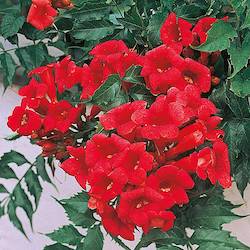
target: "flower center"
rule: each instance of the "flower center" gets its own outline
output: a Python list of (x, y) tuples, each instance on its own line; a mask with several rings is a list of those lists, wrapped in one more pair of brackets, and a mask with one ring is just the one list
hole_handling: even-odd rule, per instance
[(184, 76), (184, 78), (189, 84), (193, 84), (194, 82), (192, 78), (188, 76)]
[(28, 117), (27, 114), (24, 114), (21, 121), (21, 126), (22, 126), (26, 125), (28, 121)]

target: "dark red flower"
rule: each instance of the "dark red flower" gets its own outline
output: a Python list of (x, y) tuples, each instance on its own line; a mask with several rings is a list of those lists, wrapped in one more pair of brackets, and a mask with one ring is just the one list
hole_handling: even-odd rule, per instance
[(114, 163), (115, 168), (122, 168), (128, 177), (128, 181), (130, 184), (139, 185), (145, 182), (147, 174), (147, 172), (153, 168), (153, 163), (154, 159), (152, 155), (147, 152), (146, 151), (146, 144), (144, 143), (134, 143), (128, 146), (120, 155), (116, 157), (116, 159)]
[(120, 219), (118, 215), (116, 210), (112, 207), (110, 206), (106, 206), (102, 215), (101, 214), (102, 222), (102, 223), (104, 227), (111, 235), (116, 237), (120, 236), (125, 239), (128, 240), (134, 240), (134, 232), (135, 226), (132, 224), (127, 223)]
[(169, 211), (148, 211), (149, 218), (150, 218), (147, 224), (143, 225), (143, 230), (146, 235), (148, 233), (150, 229), (155, 228), (161, 228), (163, 232), (164, 231), (167, 231), (174, 227), (174, 222), (176, 218), (173, 212)]
[(183, 46), (188, 46), (192, 43), (193, 39), (193, 36), (191, 31), (192, 25), (192, 24), (185, 20), (181, 18), (177, 18), (175, 13), (170, 13), (169, 15), (163, 24), (160, 30), (160, 38), (164, 44), (174, 49), (179, 53), (182, 51)]
[(70, 175), (74, 176), (80, 185), (85, 189), (86, 189), (86, 184), (88, 176), (88, 167), (85, 162), (85, 151), (83, 147), (73, 148), (75, 147), (69, 146), (68, 145), (67, 150), (71, 156), (72, 157), (66, 160), (61, 164), (61, 168), (67, 173)]
[(115, 159), (117, 154), (124, 150), (130, 143), (126, 140), (122, 138), (117, 135), (113, 134), (112, 134), (110, 138), (103, 134), (96, 134), (87, 142), (86, 147), (86, 161), (90, 168), (94, 168), (96, 164), (100, 162), (104, 162), (105, 163), (107, 161), (111, 162)]
[(201, 91), (202, 92), (207, 92), (210, 90), (211, 84), (211, 73), (209, 69), (205, 66), (187, 57), (178, 69), (181, 71), (183, 79), (185, 80), (186, 84), (191, 84), (197, 86)]
[(106, 162), (101, 164), (97, 163), (95, 167), (90, 174), (89, 179), (89, 183), (91, 187), (89, 193), (91, 196), (101, 200), (105, 202), (109, 201), (113, 199), (122, 192), (123, 187), (124, 187), (128, 180), (127, 176), (123, 170), (121, 168), (112, 170), (112, 166), (104, 166), (106, 165), (110, 165), (110, 163)]
[(72, 57), (68, 56), (61, 61), (56, 63), (55, 66), (55, 79), (59, 93), (62, 93), (66, 88), (68, 89), (72, 87), (76, 84), (81, 82), (82, 72), (82, 68), (77, 66), (76, 65), (72, 60), (71, 62), (71, 58)]
[(54, 8), (56, 8), (69, 9), (74, 7), (74, 4), (70, 1), (72, 0), (52, 0), (52, 4)]
[(126, 218), (127, 221), (135, 224), (139, 226), (142, 226), (148, 223), (149, 223), (150, 218), (148, 212), (149, 211), (162, 211), (163, 207), (164, 196), (160, 194), (160, 193), (149, 187), (141, 187), (143, 188), (139, 188), (132, 191), (124, 192), (121, 195), (120, 202), (118, 208), (118, 214), (120, 218)]
[(165, 208), (169, 208), (175, 204), (181, 205), (189, 202), (189, 199), (187, 195), (185, 190), (194, 188), (194, 183), (192, 179), (188, 173), (182, 169), (180, 169), (172, 165), (167, 165), (163, 166), (156, 171), (155, 174), (149, 176), (147, 181), (147, 185), (158, 191), (165, 198), (162, 202), (165, 206)]
[(116, 129), (118, 134), (123, 137), (129, 140), (133, 140), (135, 135), (137, 124), (133, 121), (132, 121), (131, 117), (135, 111), (140, 110), (144, 110), (147, 104), (145, 101), (135, 101), (133, 102), (124, 104), (112, 109), (108, 112), (100, 117), (100, 121), (105, 130), (109, 130)]
[(54, 21), (54, 17), (58, 14), (56, 10), (51, 6), (51, 0), (32, 0), (32, 2), (27, 18), (27, 22), (34, 26), (36, 28), (40, 30), (43, 30), (48, 27), (52, 25)]
[(55, 129), (60, 131), (64, 134), (68, 130), (71, 125), (75, 123), (79, 116), (79, 108), (76, 108), (71, 105), (68, 101), (64, 100), (61, 101), (57, 103), (54, 103), (50, 104), (49, 107), (48, 112), (44, 120), (44, 125), (45, 129), (47, 132)]
[(8, 117), (8, 127), (9, 127), (14, 131), (15, 131), (21, 135), (23, 135), (27, 136), (40, 129), (42, 125), (42, 121), (40, 116), (32, 110), (26, 109), (23, 107), (15, 107), (11, 116)]
[(153, 94), (165, 93), (171, 86), (175, 86), (181, 88), (185, 87), (181, 80), (181, 75), (178, 67), (182, 64), (184, 59), (172, 49), (164, 45), (162, 45), (147, 52), (144, 58), (144, 62), (141, 74), (145, 79), (148, 87)]

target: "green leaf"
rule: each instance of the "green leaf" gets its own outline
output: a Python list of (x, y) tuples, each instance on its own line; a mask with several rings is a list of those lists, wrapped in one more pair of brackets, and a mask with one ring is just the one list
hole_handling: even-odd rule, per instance
[(39, 181), (38, 176), (34, 173), (32, 169), (31, 169), (26, 173), (25, 177), (25, 181), (27, 185), (28, 189), (28, 190), (33, 197), (34, 195), (36, 207), (38, 206), (42, 191), (42, 187)]
[(3, 186), (5, 185), (0, 184), (0, 193), (9, 193), (8, 190)]
[(72, 248), (70, 248), (61, 244), (57, 243), (55, 243), (55, 244), (47, 246), (45, 246), (44, 250), (72, 250)]
[(89, 210), (84, 213), (80, 213), (77, 209), (75, 209), (71, 206), (67, 204), (61, 204), (63, 207), (70, 221), (71, 221), (75, 224), (73, 225), (79, 226), (85, 228), (87, 228), (93, 225), (96, 221), (93, 216), (92, 212), (89, 211)]
[(13, 201), (9, 201), (7, 209), (8, 208), (7, 212), (10, 220), (16, 228), (20, 231), (27, 237), (23, 228), (21, 221), (19, 219), (16, 214), (16, 207)]
[(0, 219), (5, 213), (4, 212), (4, 208), (0, 206)]
[(75, 8), (65, 14), (68, 16), (69, 15), (76, 19), (78, 21), (84, 21), (97, 20), (101, 20), (103, 17), (108, 16), (109, 13), (111, 9), (111, 6), (106, 3), (105, 1), (101, 0), (102, 1), (92, 2), (86, 2), (80, 7), (82, 8)]
[(245, 19), (241, 27), (241, 29), (249, 28), (250, 26), (250, 8), (248, 8), (246, 14)]
[(22, 16), (17, 17), (11, 14), (8, 14), (4, 16), (1, 24), (1, 32), (3, 37), (6, 38), (10, 37), (16, 34), (23, 25), (25, 20), (26, 19)]
[(167, 12), (166, 10), (162, 10), (157, 12), (150, 17), (148, 26), (147, 27), (147, 32), (148, 38), (152, 46), (157, 46), (161, 44), (160, 37), (160, 29), (165, 20), (167, 16)]
[(143, 30), (144, 26), (143, 20), (139, 13), (135, 5), (129, 12), (125, 14), (124, 18), (118, 18), (117, 20), (126, 28), (132, 31), (135, 30), (139, 30), (141, 32)]
[(1, 167), (0, 174), (0, 178), (9, 179), (18, 179), (14, 171), (7, 165), (2, 165), (0, 161), (0, 169)]
[(119, 76), (120, 75), (110, 75), (104, 84), (101, 85), (95, 92), (91, 99), (91, 102), (94, 104), (106, 107), (107, 105), (115, 100), (119, 94), (121, 90), (121, 80)]
[(46, 64), (48, 57), (49, 59), (48, 52), (46, 47), (43, 43), (39, 43), (39, 44), (29, 46), (17, 49), (15, 53), (20, 61), (21, 65), (27, 70), (29, 71), (33, 69), (41, 66), (45, 61)]
[(4, 139), (8, 141), (12, 141), (17, 139), (21, 137), (22, 136), (17, 133), (14, 133), (10, 135), (4, 138)]
[(142, 66), (137, 65), (133, 65), (126, 71), (125, 75), (122, 80), (130, 83), (141, 84), (145, 84), (144, 81), (143, 77), (140, 75), (142, 67)]
[(45, 160), (40, 154), (36, 159), (36, 163), (35, 163), (38, 175), (42, 177), (41, 178), (45, 181), (49, 183), (52, 183), (50, 178), (46, 170), (46, 167)]
[(104, 20), (92, 20), (94, 21), (77, 22), (74, 26), (72, 31), (70, 32), (72, 36), (76, 39), (89, 41), (102, 39), (103, 38), (114, 33), (115, 27), (113, 24), (108, 21)]
[(186, 244), (186, 238), (185, 231), (180, 230), (174, 227), (173, 229), (167, 232), (163, 232), (159, 229), (153, 229), (147, 234), (142, 236), (141, 241), (136, 245), (135, 250), (139, 250), (144, 247), (146, 247), (153, 243), (157, 243), (157, 245), (160, 244), (160, 246), (164, 246), (166, 250), (167, 248), (165, 247), (170, 247), (174, 246), (171, 244), (184, 245)]
[(10, 85), (12, 84), (16, 69), (16, 65), (10, 54), (9, 54), (5, 52), (1, 54), (0, 55), (0, 62), (2, 66), (3, 72), (3, 77), (4, 85), (5, 89)]
[(10, 163), (14, 163), (18, 165), (19, 166), (24, 165), (22, 164), (28, 163), (28, 161), (22, 154), (17, 152), (13, 150), (9, 151), (11, 152), (6, 153), (5, 152), (3, 156), (2, 156), (0, 160), (0, 164), (6, 164), (6, 165)]
[(51, 233), (45, 235), (47, 236), (52, 240), (59, 243), (64, 244), (75, 245), (73, 246), (78, 245), (84, 236), (79, 233), (77, 229), (73, 228), (75, 227), (71, 225), (66, 225)]
[(59, 202), (64, 203), (65, 203), (70, 206), (76, 210), (80, 213), (85, 213), (88, 209), (88, 201), (89, 197), (87, 193), (83, 191), (84, 192), (79, 193), (76, 195), (68, 199), (64, 199)]
[(199, 229), (195, 230), (195, 231), (191, 238), (191, 243), (200, 245), (199, 250), (215, 249), (213, 248), (216, 247), (216, 249), (225, 250), (238, 249), (242, 250), (246, 250), (250, 249), (250, 248), (246, 246), (240, 242), (236, 240), (236, 238), (231, 236), (228, 232), (220, 230), (210, 229), (202, 228), (204, 229)]
[[(248, 61), (250, 58), (250, 49), (249, 51), (250, 45), (250, 33), (247, 33), (247, 34), (243, 41), (242, 45), (238, 46), (236, 42), (232, 43), (231, 44), (230, 49), (229, 47), (228, 52), (230, 56), (231, 62), (233, 66), (234, 70), (232, 75), (229, 77), (231, 78), (235, 76), (240, 70), (246, 66), (247, 66)], [(249, 88), (250, 90), (250, 87)]]
[(109, 234), (112, 239), (113, 240), (120, 246), (124, 249), (127, 250), (131, 250), (120, 238), (112, 236), (113, 235)]
[(21, 207), (26, 213), (28, 218), (29, 218), (31, 226), (32, 226), (32, 222), (33, 210), (32, 204), (29, 199), (25, 192), (24, 191), (19, 182), (13, 191), (11, 198), (16, 207)]
[(200, 51), (212, 52), (217, 51), (221, 51), (230, 47), (230, 39), (231, 39), (237, 36), (236, 32), (233, 28), (230, 23), (220, 20), (218, 20), (213, 24), (211, 28), (208, 32), (208, 36), (206, 42), (200, 46), (193, 48)]
[[(237, 96), (241, 97), (245, 97), (249, 95), (250, 95), (250, 68), (245, 68), (247, 69), (244, 69), (236, 75), (231, 79), (231, 84), (230, 88)], [(249, 46), (248, 49), (249, 51)], [(250, 33), (249, 34), (250, 36)]]
[(235, 214), (231, 211), (236, 207), (229, 202), (225, 200), (221, 191), (217, 191), (212, 193), (212, 195), (199, 197), (199, 200), (190, 201), (191, 203), (189, 208), (185, 214), (188, 222), (186, 223), (193, 229), (197, 229), (201, 227), (204, 227), (212, 229), (216, 229), (221, 230), (221, 226), (226, 223), (230, 223), (232, 221), (241, 218)]
[(92, 228), (88, 229), (87, 235), (86, 236), (84, 240), (84, 242), (83, 249), (86, 250), (90, 250), (88, 249), (95, 250), (99, 250), (103, 249), (103, 239), (104, 241), (103, 235), (101, 231), (99, 226), (95, 226)]

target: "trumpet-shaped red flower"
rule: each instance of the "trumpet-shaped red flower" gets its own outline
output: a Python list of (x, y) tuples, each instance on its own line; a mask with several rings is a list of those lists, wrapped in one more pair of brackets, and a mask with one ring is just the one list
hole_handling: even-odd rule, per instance
[(107, 137), (106, 135), (102, 134), (96, 134), (87, 142), (86, 147), (86, 161), (90, 168), (94, 168), (97, 163), (100, 163), (111, 162), (115, 160), (117, 154), (124, 150), (130, 143), (126, 140), (114, 134), (111, 135), (111, 137)]
[(48, 64), (50, 65), (40, 67), (33, 70), (29, 72), (28, 76), (31, 77), (35, 76), (39, 78), (39, 82), (47, 85), (48, 90), (47, 92), (49, 99), (50, 97), (51, 102), (55, 102), (57, 101), (56, 90), (56, 86), (53, 72), (54, 70), (54, 64)]
[[(141, 74), (145, 79), (148, 87), (154, 95), (155, 94), (162, 93), (166, 93), (166, 90), (172, 86), (178, 86), (182, 83), (181, 80), (181, 76), (178, 67), (182, 64), (184, 59), (171, 48), (164, 45), (162, 45), (146, 53), (144, 60), (143, 66)], [(184, 87), (181, 84), (180, 88)]]
[(192, 24), (185, 20), (181, 18), (177, 18), (175, 13), (170, 13), (169, 15), (163, 24), (160, 30), (160, 38), (164, 44), (174, 49), (179, 53), (182, 51), (183, 46), (188, 46), (192, 44), (193, 38), (192, 31), (191, 33)]
[(61, 101), (57, 103), (54, 103), (50, 104), (49, 107), (48, 112), (44, 120), (44, 125), (45, 129), (47, 132), (55, 129), (60, 131), (64, 134), (68, 130), (70, 126), (76, 122), (79, 116), (80, 111), (79, 108), (76, 108), (71, 105), (68, 101), (64, 100)]
[(189, 119), (182, 104), (175, 102), (170, 103), (167, 96), (159, 96), (149, 109), (136, 111), (132, 116), (132, 120), (139, 125), (144, 126), (140, 130), (142, 137), (152, 140), (157, 139), (164, 139), (168, 141), (174, 141), (178, 136), (179, 131), (178, 126), (188, 121)]
[(85, 151), (83, 147), (73, 148), (75, 147), (69, 146), (68, 145), (67, 150), (71, 156), (70, 158), (66, 160), (61, 164), (61, 168), (67, 173), (70, 175), (74, 176), (80, 185), (85, 189), (86, 189), (86, 184), (88, 176), (88, 166), (86, 165), (85, 158)]
[(14, 131), (15, 131), (21, 135), (23, 135), (27, 136), (40, 129), (42, 125), (42, 121), (40, 116), (32, 110), (26, 109), (23, 107), (15, 107), (11, 116), (8, 117), (8, 127), (9, 127)]
[(148, 223), (149, 223), (150, 218), (148, 212), (149, 211), (162, 211), (163, 207), (163, 204), (164, 196), (155, 190), (149, 187), (143, 187), (130, 191), (121, 193), (121, 197), (120, 202), (118, 208), (118, 214), (120, 218), (126, 218), (128, 222), (131, 222), (139, 226), (142, 226)]
[(100, 121), (103, 126), (105, 130), (109, 130), (116, 129), (118, 134), (123, 137), (129, 140), (133, 140), (135, 135), (137, 125), (131, 118), (134, 112), (140, 110), (144, 110), (147, 104), (145, 101), (135, 101), (133, 102), (124, 104), (112, 109), (108, 112), (100, 117)]
[(121, 168), (125, 172), (128, 177), (128, 181), (130, 184), (139, 185), (145, 182), (147, 174), (147, 172), (153, 168), (153, 163), (154, 159), (152, 155), (147, 152), (146, 151), (146, 147), (145, 143), (134, 143), (128, 146), (119, 156), (118, 155), (114, 163), (115, 168)]
[(103, 61), (98, 58), (92, 60), (89, 66), (85, 64), (82, 68), (82, 76), (81, 80), (82, 92), (81, 98), (83, 99), (87, 99), (91, 97), (98, 88), (106, 81), (108, 77), (111, 73), (110, 69), (106, 66), (106, 63), (102, 62)]
[(166, 157), (170, 159), (174, 158), (178, 155), (185, 152), (189, 151), (189, 150), (197, 148), (198, 146), (203, 144), (205, 140), (207, 131), (206, 126), (199, 120), (193, 124), (186, 127), (180, 130), (179, 135), (177, 141), (177, 145), (173, 147), (166, 152)]
[(163, 232), (164, 231), (167, 231), (174, 227), (174, 222), (176, 218), (173, 212), (169, 211), (148, 211), (149, 218), (150, 218), (147, 224), (143, 225), (143, 230), (146, 235), (148, 233), (150, 229), (155, 228), (161, 228)]
[(155, 174), (149, 176), (147, 183), (147, 185), (153, 188), (159, 192), (164, 198), (163, 204), (165, 204), (165, 208), (169, 208), (175, 204), (179, 204), (180, 205), (188, 203), (189, 199), (186, 192), (187, 189), (191, 189), (194, 187), (194, 183), (192, 179), (188, 173), (182, 169), (180, 169), (172, 165), (166, 165), (158, 169)]
[(51, 0), (32, 0), (32, 4), (29, 11), (27, 18), (27, 22), (34, 26), (36, 28), (40, 30), (43, 30), (48, 27), (52, 25), (54, 21), (54, 17), (56, 17), (58, 13), (57, 12), (52, 6), (51, 4)]
[(113, 199), (122, 192), (123, 187), (124, 187), (128, 180), (127, 176), (123, 170), (121, 168), (112, 170), (112, 166), (102, 166), (105, 165), (110, 165), (110, 164), (106, 162), (107, 163), (98, 164), (95, 168), (91, 173), (89, 177), (89, 183), (91, 187), (91, 188), (89, 192), (91, 196), (97, 199), (101, 200), (105, 202), (109, 201)]
[(208, 177), (212, 184), (214, 184), (218, 181), (220, 185), (224, 188), (229, 188), (232, 184), (231, 180), (230, 171), (230, 163), (229, 158), (228, 149), (227, 145), (223, 142), (222, 141), (218, 141), (213, 144), (213, 148), (205, 148), (199, 152), (198, 157), (197, 173), (200, 178), (204, 180)]
[(186, 84), (191, 84), (197, 86), (201, 91), (202, 92), (207, 92), (210, 90), (211, 84), (211, 74), (209, 68), (189, 58), (184, 59), (184, 63), (180, 65), (179, 70), (181, 71), (183, 78), (186, 82)]
[(70, 56), (66, 56), (62, 61), (56, 63), (55, 66), (55, 80), (58, 88), (58, 92), (61, 93), (67, 88), (68, 89), (74, 86), (75, 84), (80, 83), (82, 74), (82, 68), (77, 66), (76, 65), (71, 59)]
[(106, 206), (102, 215), (101, 213), (102, 223), (104, 227), (111, 235), (116, 237), (120, 236), (125, 239), (128, 240), (134, 240), (134, 232), (135, 226), (120, 219), (118, 215), (116, 210), (112, 207), (110, 206)]

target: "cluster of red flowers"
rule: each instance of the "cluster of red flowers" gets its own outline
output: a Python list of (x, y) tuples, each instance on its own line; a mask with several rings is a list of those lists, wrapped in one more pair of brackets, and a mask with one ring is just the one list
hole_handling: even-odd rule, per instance
[(32, 0), (32, 3), (28, 13), (27, 22), (34, 26), (36, 29), (43, 30), (48, 27), (52, 25), (54, 22), (54, 18), (58, 15), (57, 8), (68, 9), (73, 7), (73, 5), (70, 0)]
[[(227, 146), (223, 141), (224, 132), (218, 126), (222, 119), (216, 115), (217, 109), (211, 101), (202, 97), (202, 93), (209, 92), (211, 87), (211, 67), (218, 58), (219, 53), (194, 55), (191, 45), (203, 43), (206, 39), (206, 33), (216, 19), (202, 18), (192, 29), (192, 25), (171, 13), (161, 28), (161, 38), (164, 44), (148, 52), (143, 56), (128, 48), (122, 41), (112, 40), (97, 45), (90, 53), (93, 57), (89, 65), (78, 66), (68, 57), (59, 62), (30, 71), (31, 82), (18, 92), (24, 97), (20, 107), (16, 107), (8, 122), (10, 128), (22, 135), (29, 135), (41, 145), (45, 156), (53, 154), (62, 161), (61, 167), (69, 174), (75, 177), (79, 184), (88, 191), (90, 197), (88, 205), (101, 216), (103, 225), (112, 235), (119, 236), (133, 241), (135, 227), (141, 227), (145, 233), (156, 227), (166, 231), (173, 227), (175, 216), (170, 209), (175, 205), (181, 206), (189, 202), (188, 191), (194, 187), (193, 177), (196, 176), (202, 180), (209, 179), (212, 184), (218, 183), (224, 188), (230, 187), (231, 181)], [(81, 99), (89, 99), (111, 74), (117, 74), (122, 78), (132, 65), (139, 65), (143, 68), (140, 75), (144, 77), (147, 87), (153, 95), (158, 95), (150, 106), (145, 100), (129, 102), (114, 108), (98, 117), (101, 124), (105, 130), (105, 134), (96, 134), (82, 146), (78, 144), (72, 133), (72, 125), (80, 131), (84, 121), (93, 118), (101, 111), (100, 107), (93, 106), (90, 115), (86, 116), (86, 106), (81, 104), (75, 106), (66, 100), (62, 100), (64, 91), (79, 83), (82, 88)], [(128, 82), (123, 82), (122, 87), (125, 92), (133, 85)]]

